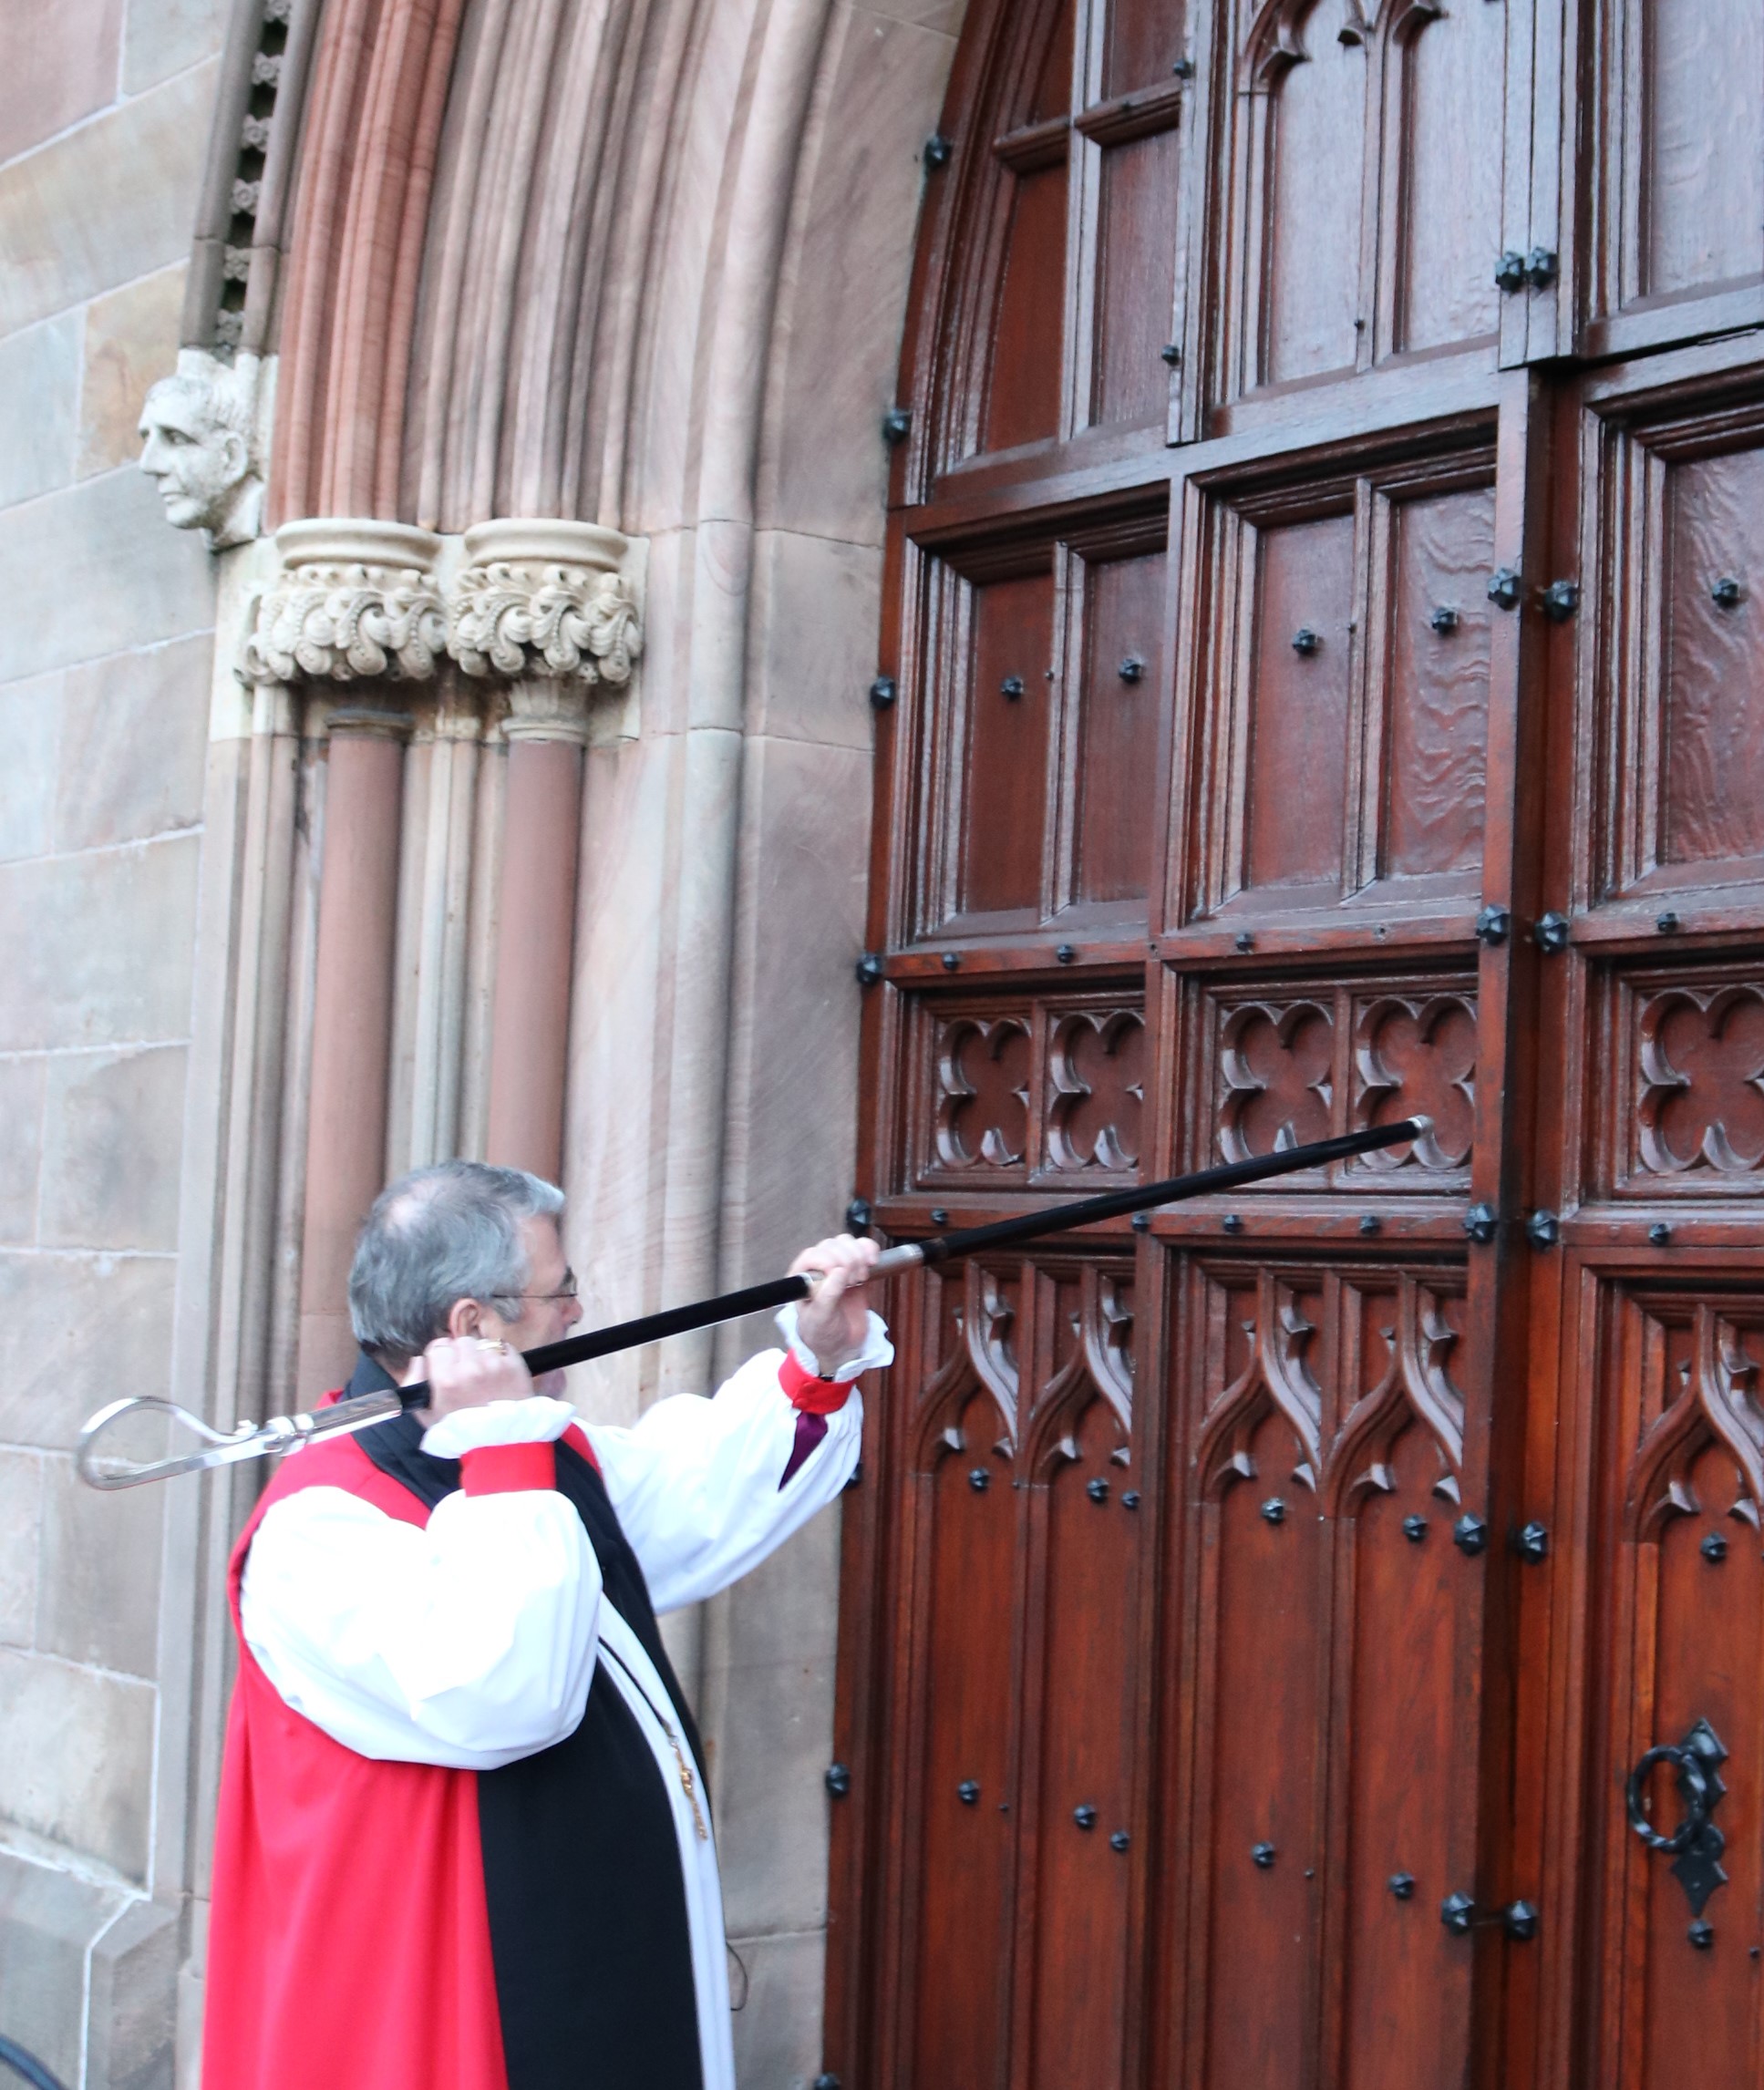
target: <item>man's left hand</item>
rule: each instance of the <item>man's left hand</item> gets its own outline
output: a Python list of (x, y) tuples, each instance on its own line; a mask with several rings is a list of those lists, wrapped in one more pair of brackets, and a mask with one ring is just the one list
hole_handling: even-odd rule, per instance
[(862, 1353), (867, 1338), (869, 1302), (866, 1286), (880, 1251), (874, 1242), (841, 1233), (805, 1250), (790, 1265), (791, 1273), (818, 1271), (822, 1276), (811, 1297), (798, 1308), (797, 1331), (801, 1343), (814, 1354), (821, 1375), (831, 1376), (842, 1364)]

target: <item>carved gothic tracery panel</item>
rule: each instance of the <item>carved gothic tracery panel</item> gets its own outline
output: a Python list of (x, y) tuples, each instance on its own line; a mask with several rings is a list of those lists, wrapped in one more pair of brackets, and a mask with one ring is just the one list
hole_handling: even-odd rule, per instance
[(917, 1041), (908, 1130), (910, 1179), (929, 1188), (987, 1189), (1043, 1180), (1069, 1195), (1088, 1178), (1103, 1183), (1133, 1179), (1141, 1151), (1146, 1043), (1143, 1010), (1119, 994), (1026, 997), (1004, 1004), (926, 998), (913, 1008), (911, 1020)]
[[(1320, 982), (1268, 994), (1222, 983), (1202, 991), (1203, 1037), (1211, 1070), (1215, 1158), (1240, 1160), (1419, 1113), (1433, 1118), (1433, 1130), (1421, 1140), (1342, 1163), (1330, 1172), (1331, 1184), (1397, 1190), (1456, 1191), (1467, 1182), (1474, 1121), (1476, 1009), (1474, 981), (1460, 975), (1403, 980), (1370, 986)], [(1313, 1179), (1284, 1178), (1280, 1187), (1288, 1190)]]

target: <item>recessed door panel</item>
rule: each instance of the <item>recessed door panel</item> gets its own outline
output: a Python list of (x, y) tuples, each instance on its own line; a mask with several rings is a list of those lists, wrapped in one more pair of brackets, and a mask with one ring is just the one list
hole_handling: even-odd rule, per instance
[(1055, 696), (1051, 680), (1053, 585), (1049, 572), (987, 582), (973, 590), (971, 675), (966, 698), (967, 732), (962, 786), (959, 911), (967, 914), (1041, 907), (1050, 720)]
[(1081, 903), (1143, 900), (1151, 869), (1151, 842), (1161, 713), (1167, 702), (1164, 634), (1166, 557), (1161, 550), (1130, 557), (1082, 559), (1078, 578), (1083, 595), (1083, 654), (1078, 686), (1076, 774), (1069, 788), (1076, 799), (1071, 899)]

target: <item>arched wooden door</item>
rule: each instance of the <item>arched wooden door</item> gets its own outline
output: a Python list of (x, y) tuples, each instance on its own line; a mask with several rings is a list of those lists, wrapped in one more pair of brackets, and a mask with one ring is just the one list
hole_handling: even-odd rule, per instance
[(1436, 1130), (1420, 1147), (903, 1286), (893, 1305), (900, 1353), (848, 1508), (826, 2075), (848, 2090), (1737, 2090), (1764, 2071), (1764, 8), (1737, 0), (973, 0), (928, 183), (903, 369), (878, 706), (879, 781), (864, 1074), (864, 1193), (893, 1237), (1426, 1109)]

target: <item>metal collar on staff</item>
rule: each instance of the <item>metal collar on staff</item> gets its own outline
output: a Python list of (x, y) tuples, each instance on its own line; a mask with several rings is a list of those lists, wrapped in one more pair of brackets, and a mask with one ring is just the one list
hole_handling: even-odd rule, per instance
[[(134, 1396), (114, 1402), (92, 1416), (79, 1434), (77, 1462), (82, 1478), (96, 1488), (113, 1489), (299, 1448), (315, 1439), (356, 1432), (427, 1404), (428, 1383), (420, 1381), (397, 1388), (342, 1399), (316, 1411), (240, 1425), (231, 1433), (218, 1431), (182, 1407), (154, 1396)], [(1431, 1118), (1418, 1116), (1167, 1180), (1134, 1187), (890, 1248), (878, 1257), (873, 1274), (883, 1276), (1101, 1222), (1146, 1210), (1334, 1163), (1363, 1153), (1416, 1141), (1431, 1130)], [(800, 1272), (713, 1298), (571, 1337), (523, 1353), (533, 1376), (783, 1305), (811, 1296), (820, 1273)], [(99, 1443), (125, 1418), (160, 1413), (202, 1439), (199, 1449), (139, 1463), (101, 1451)]]

